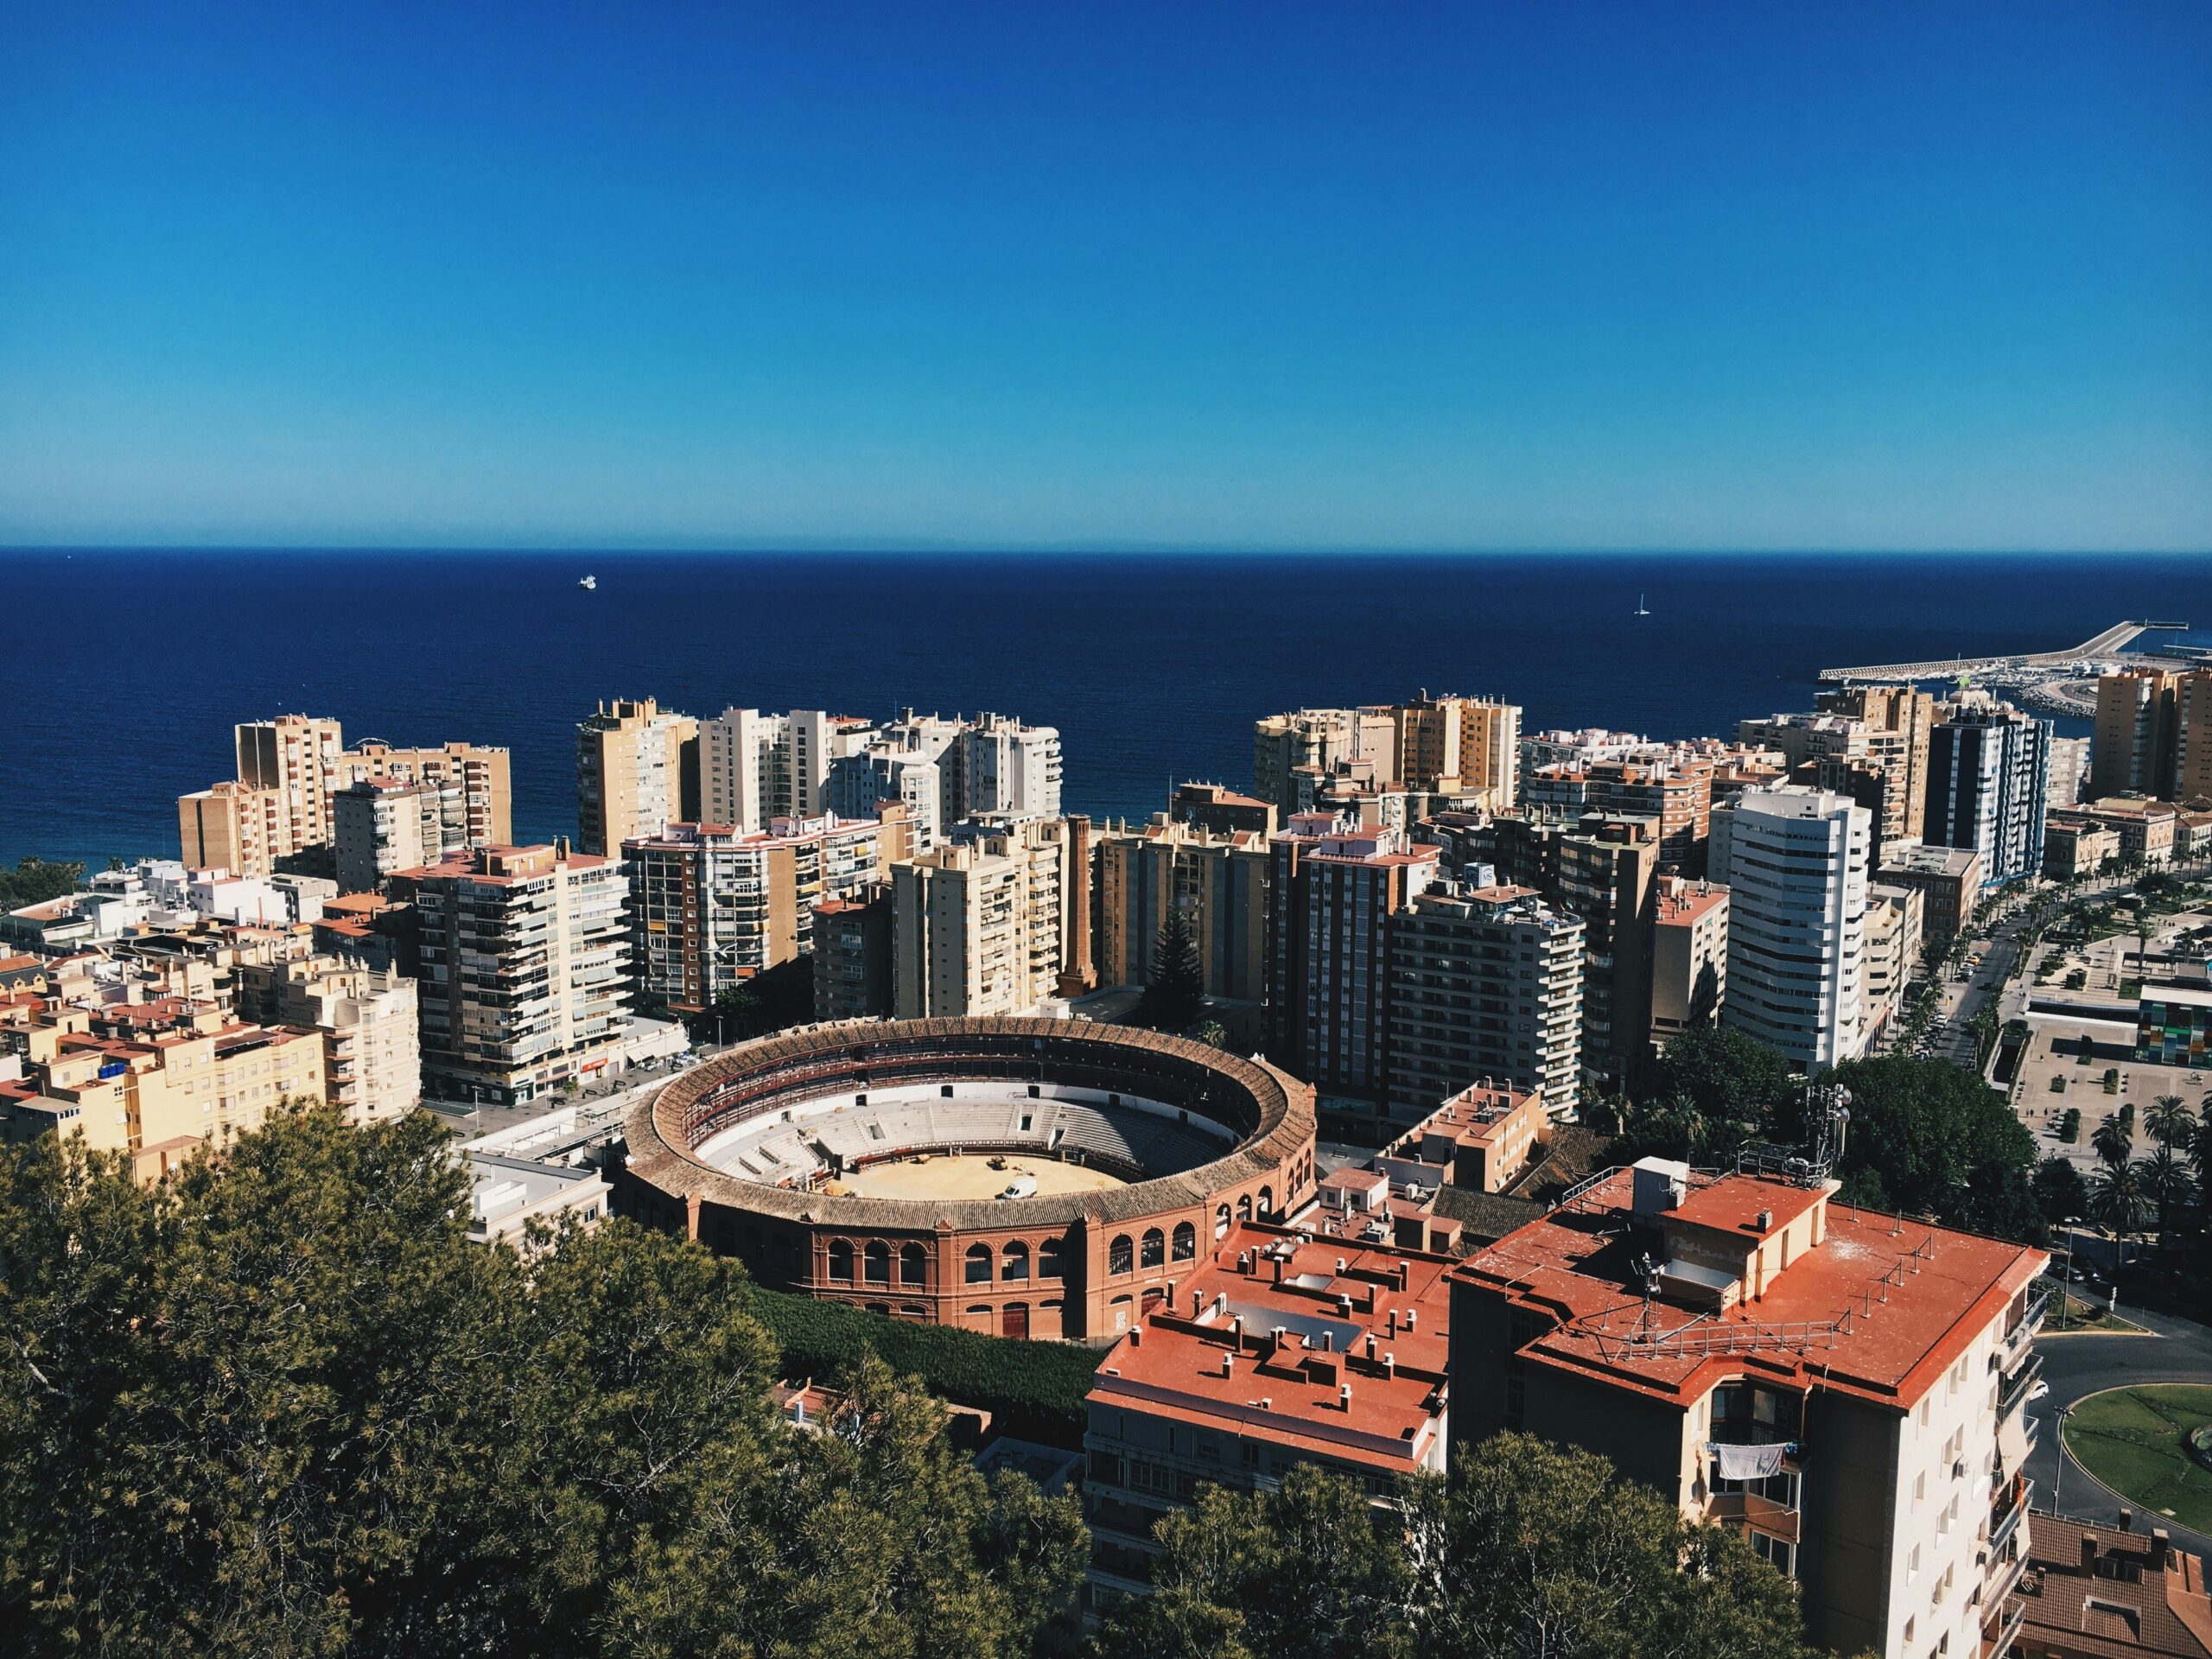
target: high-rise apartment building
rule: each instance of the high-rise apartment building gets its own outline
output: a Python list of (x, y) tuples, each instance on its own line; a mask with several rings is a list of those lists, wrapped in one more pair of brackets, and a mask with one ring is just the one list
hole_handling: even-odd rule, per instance
[(2182, 675), (2176, 690), (2174, 798), (2182, 800), (2212, 799), (2212, 669), (2196, 669)]
[(899, 1019), (1027, 1014), (1058, 993), (1068, 955), (1076, 895), (1084, 884), (1072, 863), (1076, 837), (1065, 820), (1028, 820), (967, 837), (892, 867), (893, 1004)]
[(1432, 698), (1425, 694), (1394, 709), (1398, 752), (1397, 779), (1413, 789), (1476, 796), (1491, 811), (1510, 810), (1518, 799), (1521, 708), (1496, 699), (1448, 696)]
[(277, 858), (294, 852), (279, 791), (232, 782), (220, 782), (207, 789), (178, 798), (181, 863), (196, 870), (222, 869), (240, 877), (262, 878), (273, 874)]
[(1421, 1120), (1462, 1090), (1485, 1080), (1540, 1094), (1548, 1114), (1569, 1116), (1580, 1096), (1584, 926), (1579, 919), (1546, 906), (1537, 893), (1524, 888), (1432, 882), (1389, 920), (1386, 1009), (1389, 1114), (1394, 1126)]
[(1728, 888), (1681, 877), (1662, 877), (1657, 884), (1653, 925), (1651, 1038), (1659, 1046), (1686, 1029), (1707, 1029), (1717, 1023), (1727, 994), (1726, 971), (1729, 924)]
[[(1877, 845), (1920, 835), (1930, 728), (1924, 717), (1932, 702), (1923, 694), (1911, 703), (1857, 696), (1878, 688), (1849, 688), (1823, 699), (1823, 713), (1777, 715), (1738, 722), (1738, 741), (1778, 751), (1802, 785), (1851, 795), (1872, 813), (1871, 830)], [(1846, 705), (1875, 709), (1876, 720), (1845, 712), (1825, 712), (1841, 697)], [(1882, 785), (1870, 791), (1853, 784), (1854, 771), (1879, 776)], [(1901, 729), (1878, 723), (1879, 719), (1897, 719)]]
[(1268, 1058), (1315, 1085), (1321, 1109), (1329, 1115), (1381, 1116), (1389, 1091), (1387, 1019), (1389, 918), (1436, 879), (1438, 848), (1412, 842), (1402, 830), (1366, 830), (1344, 818), (1307, 813), (1294, 816), (1270, 844), (1268, 1003)]
[(1547, 894), (1558, 908), (1582, 922), (1584, 954), (1580, 1062), (1585, 1076), (1620, 1088), (1649, 1049), (1657, 879), (1662, 854), (1656, 818), (1591, 813), (1559, 837), (1557, 884)]
[(1925, 936), (1926, 893), (1920, 887), (1878, 880), (1871, 882), (1865, 932), (1865, 985), (1859, 1046), (1864, 1052), (1902, 1009), (1904, 995), (1921, 954)]
[(893, 953), (894, 902), (888, 880), (872, 885), (846, 898), (825, 899), (814, 911), (812, 964), (816, 1019), (823, 1021), (891, 1016), (894, 1004)]
[(778, 818), (766, 830), (747, 833), (715, 824), (671, 823), (658, 835), (628, 839), (620, 850), (628, 867), (634, 931), (631, 964), (645, 1003), (683, 1013), (703, 1012), (725, 989), (811, 950), (816, 906), (854, 897), (880, 880), (889, 865), (911, 855), (904, 809), (887, 804), (885, 819)]
[(1295, 776), (1302, 771), (1326, 774), (1343, 762), (1363, 759), (1372, 764), (1378, 782), (1395, 782), (1400, 778), (1395, 711), (1387, 706), (1355, 709), (1308, 709), (1262, 718), (1255, 722), (1253, 794), (1287, 815), (1305, 810), (1297, 795)]
[[(462, 850), (465, 842), (446, 842), (448, 787), (435, 782), (413, 782), (372, 775), (344, 785), (334, 793), (336, 874), (342, 893), (381, 892), (391, 874), (441, 861), (448, 852)], [(448, 792), (457, 796), (461, 787), (455, 783)]]
[(526, 1103), (562, 1082), (601, 1071), (627, 1032), (629, 928), (626, 878), (613, 859), (542, 846), (475, 849), (392, 878), (392, 896), (412, 906), (418, 923), (420, 1033), (425, 1088), (442, 1098), (499, 1104)]
[(333, 797), (343, 746), (341, 726), (339, 721), (287, 714), (269, 721), (238, 724), (235, 728), (237, 779), (246, 786), (276, 791), (283, 824), (281, 855), (331, 842), (334, 829)]
[(1780, 1050), (1808, 1071), (1827, 1068), (1857, 1054), (1861, 1029), (1871, 821), (1866, 810), (1840, 796), (1802, 789), (1748, 791), (1733, 804), (1726, 880), (1731, 891), (1727, 995), (1721, 1021)]
[(697, 721), (689, 715), (660, 709), (654, 700), (603, 702), (578, 728), (578, 791), (581, 849), (594, 856), (616, 855), (626, 839), (658, 834), (666, 823), (699, 820), (699, 739)]
[(1902, 804), (1902, 811), (1880, 823), (1882, 839), (1914, 838), (1923, 835), (1922, 814), (1925, 798), (1928, 747), (1935, 715), (1935, 698), (1915, 686), (1900, 684), (1865, 684), (1831, 689), (1816, 695), (1816, 708), (1821, 713), (1843, 715), (1857, 721), (1870, 734), (1884, 734), (1895, 741), (1873, 741), (1869, 746), (1871, 756), (1890, 779), (1886, 797)]
[(873, 813), (838, 810), (823, 799), (823, 790), (832, 763), (863, 745), (873, 728), (868, 721), (808, 709), (772, 715), (753, 709), (730, 708), (699, 726), (703, 820), (749, 833), (766, 830), (775, 818), (809, 818), (826, 810), (840, 810), (842, 816), (864, 817)]
[(1900, 1659), (2004, 1654), (2017, 1630), (2030, 1490), (2023, 1471), (2034, 1434), (2025, 1406), (2040, 1364), (2032, 1344), (2045, 1305), (2034, 1283), (2049, 1262), (2042, 1251), (1830, 1202), (1836, 1183), (1698, 1174), (1655, 1158), (1603, 1179), (1568, 1203), (1468, 1257), (1452, 1274), (1450, 1463), (1459, 1468), (1492, 1434), (1513, 1429), (1600, 1453), (1693, 1519), (1735, 1530), (1799, 1588), (1809, 1638), (1820, 1649)]
[(2091, 741), (2088, 737), (2066, 738), (2053, 736), (2050, 741), (2050, 757), (2046, 789), (2046, 809), (2053, 810), (2075, 805), (2083, 798), (2091, 768)]
[(1278, 813), (1274, 803), (1232, 791), (1218, 784), (1188, 782), (1178, 785), (1172, 797), (1169, 816), (1176, 823), (1193, 825), (1224, 836), (1248, 830), (1270, 838), (1277, 829)]
[(1931, 845), (1974, 849), (1983, 855), (1985, 882), (1998, 885), (2038, 874), (2042, 865), (2050, 722), (2028, 715), (1980, 692), (1967, 691), (1944, 706), (1930, 740), (1924, 839)]
[(2125, 670), (2098, 681), (2088, 795), (2094, 798), (2133, 792), (2166, 800), (2173, 798), (2177, 779), (2176, 764), (2180, 746), (2182, 674), (2173, 671), (2147, 667)]
[(1223, 835), (1171, 820), (1163, 813), (1140, 830), (1110, 826), (1097, 834), (1094, 948), (1104, 984), (1147, 985), (1154, 971), (1158, 938), (1171, 913), (1181, 915), (1198, 950), (1206, 995), (1257, 1002), (1266, 992), (1267, 882), (1271, 855), (1267, 838), (1248, 830)]
[(372, 777), (439, 785), (443, 818), (440, 837), (448, 848), (507, 845), (512, 839), (510, 753), (506, 748), (454, 741), (434, 747), (404, 748), (375, 740), (362, 741), (340, 755), (334, 787), (339, 789)]
[(847, 817), (876, 817), (886, 803), (898, 803), (907, 811), (917, 852), (931, 851), (943, 842), (944, 825), (940, 817), (944, 792), (938, 763), (918, 753), (875, 746), (838, 757), (831, 762), (820, 792), (823, 810)]

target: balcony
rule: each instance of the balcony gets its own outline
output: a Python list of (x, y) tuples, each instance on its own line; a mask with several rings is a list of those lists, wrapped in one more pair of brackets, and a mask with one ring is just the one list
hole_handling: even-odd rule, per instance
[(2000, 1496), (1993, 1510), (1989, 1538), (1989, 1550), (1993, 1559), (2001, 1556), (2017, 1531), (2027, 1509), (2033, 1483), (2017, 1476), (2005, 1494)]
[(1999, 1398), (1998, 1414), (2000, 1423), (2023, 1403), (2039, 1375), (2042, 1365), (2042, 1355), (2031, 1352), (2026, 1360), (2005, 1376)]
[(2021, 1319), (2005, 1336), (2002, 1348), (2004, 1365), (2011, 1366), (2040, 1331), (2050, 1304), (2050, 1292), (2040, 1292), (2031, 1300)]
[(2003, 1607), (1999, 1618), (1983, 1629), (1982, 1659), (2005, 1659), (2012, 1651), (2024, 1623), (2026, 1606), (2024, 1601), (2016, 1600)]

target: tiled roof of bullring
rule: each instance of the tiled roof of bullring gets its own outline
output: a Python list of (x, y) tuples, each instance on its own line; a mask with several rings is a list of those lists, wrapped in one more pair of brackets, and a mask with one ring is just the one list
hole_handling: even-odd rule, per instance
[[(802, 1027), (745, 1044), (671, 1080), (625, 1120), (630, 1173), (662, 1192), (785, 1219), (874, 1230), (931, 1230), (942, 1221), (957, 1230), (1066, 1226), (1080, 1217), (1108, 1224), (1212, 1202), (1217, 1192), (1274, 1174), (1284, 1160), (1313, 1143), (1314, 1123), (1312, 1088), (1261, 1060), (1243, 1058), (1185, 1039), (1132, 1027), (1050, 1019), (999, 1017), (831, 1022)], [(885, 1199), (782, 1188), (725, 1173), (695, 1157), (683, 1134), (683, 1111), (715, 1087), (757, 1069), (862, 1046), (959, 1039), (1024, 1039), (1172, 1057), (1205, 1068), (1254, 1103), (1259, 1126), (1229, 1156), (1185, 1172), (1112, 1188), (1004, 1200)]]

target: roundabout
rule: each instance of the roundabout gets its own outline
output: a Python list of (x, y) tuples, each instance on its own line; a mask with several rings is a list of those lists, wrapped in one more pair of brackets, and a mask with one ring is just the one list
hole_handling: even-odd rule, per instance
[(2075, 1402), (2063, 1416), (2061, 1429), (2067, 1453), (2083, 1471), (2135, 1507), (2144, 1526), (2167, 1520), (2201, 1533), (2212, 1531), (2212, 1383), (2142, 1383), (2091, 1393)]

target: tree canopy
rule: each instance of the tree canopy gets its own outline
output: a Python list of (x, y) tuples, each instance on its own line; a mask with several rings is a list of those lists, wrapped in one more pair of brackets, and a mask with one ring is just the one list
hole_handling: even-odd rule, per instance
[(1619, 1478), (1605, 1459), (1512, 1433), (1486, 1441), (1462, 1479), (1415, 1478), (1390, 1512), (1377, 1512), (1358, 1484), (1308, 1466), (1292, 1471), (1276, 1491), (1246, 1493), (1202, 1488), (1196, 1507), (1163, 1520), (1157, 1533), (1166, 1548), (1151, 1599), (1122, 1604), (1106, 1617), (1098, 1645), (1102, 1659), (1245, 1659), (1291, 1651), (1330, 1659), (1414, 1654), (1441, 1659), (1806, 1659), (1796, 1588), (1733, 1534), (1688, 1523), (1655, 1492)]
[(49, 861), (33, 855), (23, 855), (12, 870), (0, 864), (0, 913), (27, 906), (82, 890), (86, 868), (82, 862)]
[(855, 1370), (849, 1406), (817, 1436), (787, 1427), (769, 1396), (779, 1359), (738, 1268), (689, 1243), (619, 1223), (544, 1238), (527, 1255), (468, 1241), (467, 1179), (427, 1114), (356, 1130), (319, 1107), (279, 1112), (267, 1127), (153, 1189), (133, 1184), (121, 1161), (52, 1138), (0, 1150), (0, 1600), (10, 1641), (35, 1652), (398, 1655), (448, 1651), (940, 1659), (1030, 1653), (1080, 1576), (1083, 1529), (1075, 1508), (1014, 1477), (988, 1487), (944, 1434), (941, 1407), (869, 1356)]

